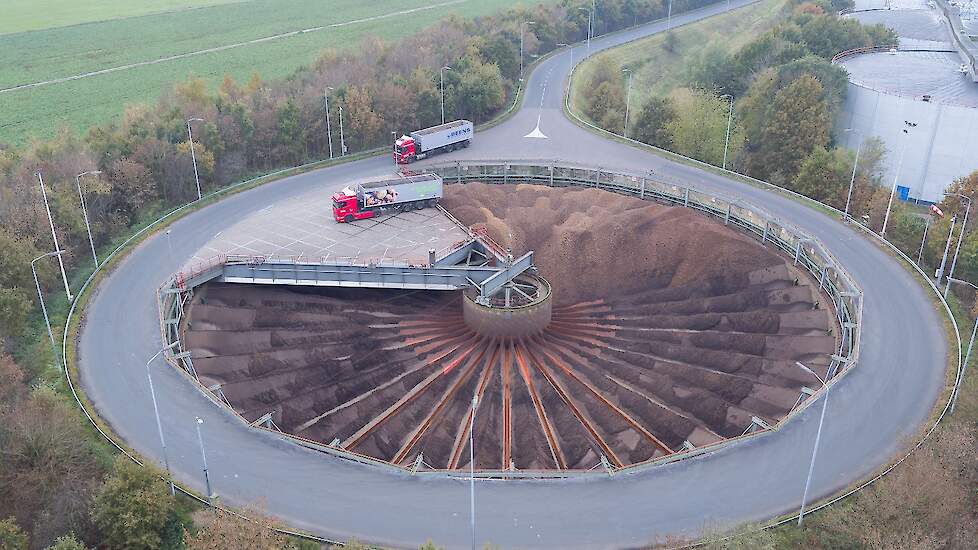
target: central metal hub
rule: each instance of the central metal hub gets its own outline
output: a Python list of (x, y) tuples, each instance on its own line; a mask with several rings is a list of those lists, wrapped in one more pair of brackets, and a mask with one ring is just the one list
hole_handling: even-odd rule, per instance
[(544, 278), (537, 275), (524, 274), (510, 282), (488, 299), (481, 297), (474, 290), (466, 291), (462, 302), (463, 316), (466, 325), (476, 333), (482, 336), (501, 338), (522, 338), (536, 335), (543, 331), (550, 323), (552, 315), (552, 297), (550, 284)]

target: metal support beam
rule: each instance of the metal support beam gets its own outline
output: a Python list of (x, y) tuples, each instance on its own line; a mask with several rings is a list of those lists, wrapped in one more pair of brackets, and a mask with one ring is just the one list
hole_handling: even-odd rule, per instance
[(533, 267), (533, 252), (531, 251), (517, 259), (510, 265), (487, 278), (480, 285), (480, 296), (485, 297), (491, 296), (506, 284), (511, 281), (524, 272)]

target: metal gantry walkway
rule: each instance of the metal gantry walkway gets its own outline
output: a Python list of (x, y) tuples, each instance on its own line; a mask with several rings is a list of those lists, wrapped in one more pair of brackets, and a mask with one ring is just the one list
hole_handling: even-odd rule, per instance
[(532, 250), (517, 258), (494, 242), (487, 233), (474, 231), (464, 227), (447, 212), (442, 212), (465, 230), (469, 238), (441, 252), (429, 248), (427, 262), (418, 264), (394, 259), (369, 260), (345, 259), (310, 261), (299, 258), (279, 258), (271, 256), (219, 255), (210, 262), (175, 275), (174, 288), (182, 292), (213, 280), (229, 283), (267, 284), (302, 286), (421, 290), (456, 290), (473, 287), (477, 288), (480, 298), (487, 299), (524, 272), (534, 269)]

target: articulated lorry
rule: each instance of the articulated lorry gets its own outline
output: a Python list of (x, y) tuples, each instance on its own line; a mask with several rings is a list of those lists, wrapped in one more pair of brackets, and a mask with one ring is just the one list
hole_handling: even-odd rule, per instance
[(443, 195), (443, 179), (436, 174), (424, 173), (400, 173), (396, 175), (361, 182), (352, 187), (347, 187), (332, 196), (334, 218), (337, 222), (344, 223), (371, 218), (387, 213), (406, 211), (434, 206)]
[(411, 132), (397, 139), (394, 144), (394, 161), (399, 164), (406, 164), (423, 159), (435, 153), (452, 151), (456, 149), (468, 147), (469, 143), (474, 131), (472, 122), (465, 120), (458, 120), (444, 124)]

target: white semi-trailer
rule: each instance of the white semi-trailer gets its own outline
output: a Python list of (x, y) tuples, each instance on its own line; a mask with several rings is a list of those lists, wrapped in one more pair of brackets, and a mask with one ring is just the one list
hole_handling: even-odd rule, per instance
[(473, 123), (467, 120), (458, 120), (412, 132), (397, 139), (394, 144), (394, 161), (399, 164), (407, 164), (416, 160), (420, 160), (435, 153), (451, 151), (460, 148), (468, 147), (471, 138), (474, 132)]

